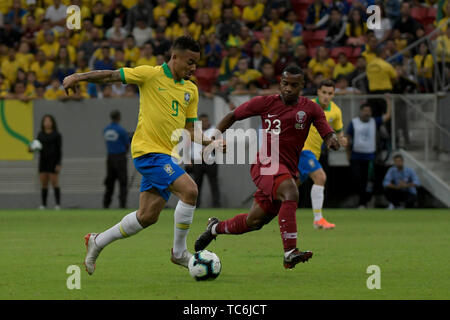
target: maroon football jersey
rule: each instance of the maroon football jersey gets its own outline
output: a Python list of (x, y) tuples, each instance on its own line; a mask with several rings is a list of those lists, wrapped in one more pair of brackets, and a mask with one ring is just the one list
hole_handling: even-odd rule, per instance
[[(265, 166), (270, 161), (274, 162), (274, 154), (278, 152), (278, 161), (285, 166), (293, 177), (298, 177), (298, 164), (299, 158), (310, 128), (311, 124), (314, 124), (322, 138), (328, 134), (334, 132), (326, 120), (325, 114), (320, 106), (309, 99), (304, 97), (300, 97), (296, 105), (285, 105), (282, 100), (280, 94), (255, 97), (235, 109), (234, 116), (236, 120), (240, 120), (259, 115), (262, 121), (263, 135), (267, 140), (267, 144), (263, 141), (261, 148), (258, 153), (257, 158), (257, 164)], [(274, 143), (274, 139), (278, 139), (278, 144), (279, 150), (277, 151)]]

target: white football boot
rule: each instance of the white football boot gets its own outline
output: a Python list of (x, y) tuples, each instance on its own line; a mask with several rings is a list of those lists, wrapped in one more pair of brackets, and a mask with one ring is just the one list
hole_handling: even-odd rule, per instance
[(188, 268), (188, 264), (190, 259), (192, 256), (192, 254), (187, 250), (183, 251), (183, 252), (180, 258), (176, 258), (173, 253), (173, 248), (171, 251), (171, 261), (175, 264)]
[(102, 249), (98, 247), (95, 243), (95, 238), (97, 235), (97, 233), (91, 233), (84, 236), (87, 252), (86, 257), (84, 261), (84, 264), (89, 275), (93, 274), (95, 270), (95, 266), (96, 260)]

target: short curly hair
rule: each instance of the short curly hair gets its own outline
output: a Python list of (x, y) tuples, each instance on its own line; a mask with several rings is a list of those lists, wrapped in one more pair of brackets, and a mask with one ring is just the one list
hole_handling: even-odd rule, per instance
[(182, 36), (175, 39), (172, 49), (175, 50), (189, 50), (195, 52), (200, 52), (200, 46), (192, 37), (188, 36)]

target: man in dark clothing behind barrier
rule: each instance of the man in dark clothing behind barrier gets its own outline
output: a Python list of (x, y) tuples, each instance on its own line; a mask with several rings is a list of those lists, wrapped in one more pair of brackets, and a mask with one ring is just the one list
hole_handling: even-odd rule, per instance
[(119, 181), (120, 190), (119, 195), (119, 202), (120, 208), (125, 208), (127, 199), (127, 154), (129, 147), (129, 136), (125, 129), (120, 125), (121, 115), (119, 111), (116, 110), (111, 112), (110, 116), (112, 121), (109, 125), (105, 127), (103, 134), (106, 144), (108, 156), (107, 159), (107, 175), (104, 183), (105, 183), (106, 188), (103, 200), (103, 208), (109, 208), (111, 203), (116, 179)]

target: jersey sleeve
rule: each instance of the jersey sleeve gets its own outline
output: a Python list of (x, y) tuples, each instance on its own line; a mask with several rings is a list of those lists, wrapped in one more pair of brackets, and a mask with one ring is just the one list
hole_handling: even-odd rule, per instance
[(336, 133), (341, 132), (343, 129), (342, 112), (340, 108), (336, 108), (336, 117), (333, 119), (332, 126)]
[(151, 78), (160, 70), (157, 68), (146, 65), (142, 65), (134, 68), (126, 68), (126, 67), (119, 69), (120, 74), (122, 83), (127, 84), (135, 84), (140, 85)]
[(328, 123), (324, 112), (320, 106), (315, 103), (311, 101), (308, 103), (311, 105), (313, 112), (312, 111), (313, 121), (313, 125), (315, 126), (319, 133), (322, 138), (323, 138), (330, 133), (334, 132), (334, 131)]
[(248, 118), (253, 116), (260, 115), (266, 109), (265, 98), (266, 97), (260, 96), (251, 99), (238, 107), (234, 110), (234, 116), (236, 120), (240, 120)]
[(199, 99), (198, 94), (198, 89), (199, 88), (195, 87), (194, 92), (195, 92), (189, 105), (187, 109), (186, 118), (186, 122), (193, 122), (197, 120), (198, 106)]

